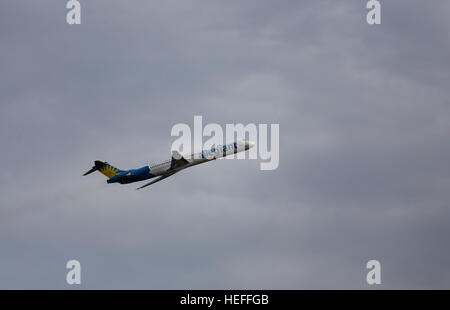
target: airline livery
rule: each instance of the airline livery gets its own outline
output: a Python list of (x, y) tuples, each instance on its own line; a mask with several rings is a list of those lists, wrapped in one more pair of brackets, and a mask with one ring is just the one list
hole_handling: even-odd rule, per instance
[(137, 169), (125, 170), (120, 170), (105, 162), (97, 160), (91, 170), (90, 170), (83, 175), (87, 175), (95, 171), (98, 171), (108, 177), (107, 183), (115, 183), (126, 184), (145, 180), (156, 177), (157, 178), (136, 189), (140, 189), (162, 180), (184, 169), (219, 158), (247, 150), (254, 146), (253, 142), (245, 140), (240, 140), (237, 142), (231, 143), (227, 145), (220, 145), (207, 150), (184, 157), (178, 151), (172, 151), (172, 155), (171, 159), (162, 162), (154, 165), (145, 166)]

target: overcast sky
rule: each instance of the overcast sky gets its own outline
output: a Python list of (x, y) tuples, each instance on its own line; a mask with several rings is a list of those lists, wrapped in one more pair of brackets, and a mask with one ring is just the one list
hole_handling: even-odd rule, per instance
[[(12, 0), (0, 2), (0, 260), (0, 288), (74, 289), (66, 283), (66, 261), (76, 258), (82, 264), (81, 289), (374, 289), (366, 283), (366, 261), (377, 258), (381, 263), (382, 289), (450, 289), (450, 50), (449, 1), (382, 1), (381, 25), (371, 26), (366, 23), (366, 0), (259, 1), (156, 1), (82, 0), (81, 25), (67, 25), (65, 0)], [(258, 160), (220, 160), (191, 168), (139, 192), (136, 185), (106, 184), (106, 178), (98, 173), (82, 177), (96, 159), (106, 160), (121, 169), (130, 169), (168, 158), (174, 138), (170, 136), (172, 126), (181, 122), (193, 125), (194, 115), (202, 115), (204, 123), (280, 123), (280, 165), (276, 171), (260, 171)]]

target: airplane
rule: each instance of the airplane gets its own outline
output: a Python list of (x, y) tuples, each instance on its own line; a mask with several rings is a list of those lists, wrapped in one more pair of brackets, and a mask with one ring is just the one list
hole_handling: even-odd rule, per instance
[(98, 171), (108, 177), (107, 183), (112, 183), (127, 184), (142, 181), (156, 177), (157, 178), (135, 189), (141, 189), (153, 184), (173, 175), (178, 172), (187, 168), (219, 158), (247, 150), (254, 146), (254, 142), (246, 140), (240, 140), (226, 145), (219, 145), (210, 149), (184, 157), (176, 150), (172, 151), (172, 158), (157, 164), (145, 166), (137, 169), (125, 170), (118, 169), (108, 163), (97, 160), (91, 170), (82, 175), (85, 176), (93, 172)]

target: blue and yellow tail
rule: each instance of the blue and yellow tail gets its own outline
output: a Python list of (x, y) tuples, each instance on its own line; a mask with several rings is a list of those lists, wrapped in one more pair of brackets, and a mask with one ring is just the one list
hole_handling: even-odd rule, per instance
[(85, 175), (87, 175), (97, 170), (107, 177), (110, 178), (116, 176), (122, 172), (124, 172), (123, 171), (116, 168), (106, 162), (103, 162), (98, 160), (96, 161), (95, 162), (95, 166), (91, 167), (93, 168), (84, 174)]

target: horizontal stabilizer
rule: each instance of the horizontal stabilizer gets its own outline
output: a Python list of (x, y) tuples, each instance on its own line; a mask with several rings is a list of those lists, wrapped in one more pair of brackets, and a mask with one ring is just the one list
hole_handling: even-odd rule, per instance
[(91, 170), (90, 170), (84, 174), (83, 175), (85, 176), (95, 171), (98, 171), (105, 175), (106, 177), (111, 178), (118, 175), (119, 174), (123, 171), (116, 168), (112, 166), (106, 162), (101, 162), (103, 161), (95, 160), (94, 165)]
[(98, 170), (97, 167), (93, 167), (92, 169), (87, 172), (82, 175), (85, 176), (93, 172)]

